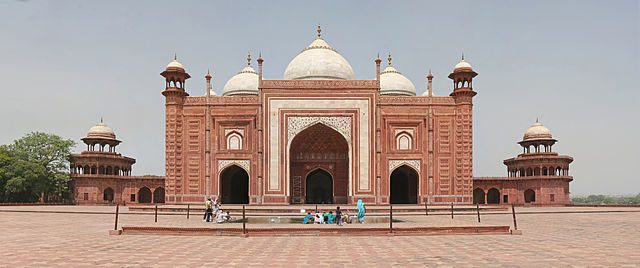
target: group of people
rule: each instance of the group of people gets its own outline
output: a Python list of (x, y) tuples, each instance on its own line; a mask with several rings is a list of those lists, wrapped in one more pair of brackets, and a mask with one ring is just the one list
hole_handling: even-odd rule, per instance
[(203, 218), (203, 222), (212, 222), (221, 223), (232, 220), (228, 212), (225, 212), (220, 209), (220, 205), (216, 199), (209, 197), (205, 202), (205, 212)]
[[(303, 224), (336, 224), (341, 226), (345, 223), (350, 224), (353, 222), (352, 216), (351, 218), (347, 209), (344, 213), (338, 205), (335, 215), (332, 211), (326, 212), (326, 211), (322, 213), (316, 210), (314, 214), (309, 211), (303, 220)], [(365, 205), (360, 198), (357, 203), (357, 221), (362, 224), (364, 223), (364, 220), (366, 209)]]

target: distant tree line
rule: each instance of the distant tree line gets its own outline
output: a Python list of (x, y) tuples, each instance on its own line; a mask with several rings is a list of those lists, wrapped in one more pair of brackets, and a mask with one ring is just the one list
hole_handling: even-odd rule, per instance
[(573, 204), (590, 204), (594, 205), (603, 204), (640, 204), (640, 194), (634, 196), (617, 196), (595, 195), (590, 195), (586, 197), (576, 197), (572, 198)]
[(64, 139), (56, 135), (39, 132), (32, 132), (8, 145), (0, 145), (0, 202), (7, 203), (52, 202), (62, 202), (69, 197), (69, 157), (75, 141)]

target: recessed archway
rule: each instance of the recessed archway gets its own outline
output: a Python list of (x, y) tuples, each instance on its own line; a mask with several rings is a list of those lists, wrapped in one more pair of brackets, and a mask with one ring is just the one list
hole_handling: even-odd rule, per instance
[[(344, 136), (334, 129), (322, 123), (316, 123), (297, 134), (292, 140), (289, 153), (290, 169), (290, 203), (347, 203), (348, 199), (349, 173), (349, 146)], [(322, 181), (321, 185), (327, 185), (327, 180), (331, 181), (331, 186), (330, 190), (326, 190), (324, 186), (322, 192), (331, 194), (328, 198), (325, 196), (320, 197), (313, 193), (317, 190), (306, 188), (316, 185), (316, 180)], [(324, 168), (325, 174), (316, 170)], [(307, 197), (308, 194), (312, 194), (312, 196)]]
[(242, 168), (236, 165), (231, 165), (223, 170), (220, 174), (220, 189), (221, 203), (226, 204), (249, 204), (249, 176), (247, 172)]
[(153, 203), (164, 203), (165, 201), (165, 191), (163, 187), (159, 187), (155, 189), (153, 193)]
[(535, 192), (535, 191), (531, 189), (527, 189), (524, 193), (525, 203), (530, 203), (535, 202), (535, 197), (536, 199)]
[(107, 187), (103, 192), (103, 201), (106, 201), (110, 203), (113, 202), (114, 198), (114, 191), (111, 187)]
[(473, 192), (473, 203), (476, 204), (485, 204), (485, 191), (480, 188), (476, 188)]
[(487, 204), (499, 204), (500, 202), (500, 194), (499, 190), (495, 188), (492, 188), (487, 191)]
[(307, 175), (306, 180), (306, 194), (305, 203), (316, 204), (328, 204), (333, 203), (333, 179), (331, 175), (327, 171), (320, 169), (316, 169)]
[(402, 165), (394, 170), (391, 174), (390, 179), (390, 204), (417, 204), (418, 198), (418, 175), (416, 171), (412, 168), (406, 165)]
[(142, 187), (138, 192), (138, 203), (151, 203), (152, 198), (152, 194), (150, 189), (147, 187)]

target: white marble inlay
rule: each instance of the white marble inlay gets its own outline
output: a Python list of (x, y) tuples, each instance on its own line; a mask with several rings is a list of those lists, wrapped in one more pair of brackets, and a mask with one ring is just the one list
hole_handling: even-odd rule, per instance
[(235, 164), (244, 169), (249, 175), (250, 171), (250, 160), (230, 159), (228, 160), (218, 160), (218, 172), (220, 172), (225, 169), (225, 168)]
[(403, 165), (406, 165), (411, 167), (415, 169), (418, 174), (420, 174), (420, 167), (421, 161), (418, 159), (414, 160), (389, 160), (389, 174), (390, 174), (397, 168)]

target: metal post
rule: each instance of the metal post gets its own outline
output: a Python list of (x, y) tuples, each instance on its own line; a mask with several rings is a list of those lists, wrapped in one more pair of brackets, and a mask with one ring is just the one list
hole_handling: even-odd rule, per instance
[(517, 230), (517, 223), (516, 218), (515, 207), (513, 203), (512, 206), (512, 212), (514, 225), (514, 229)]
[(242, 208), (242, 218), (243, 218), (242, 222), (243, 234), (246, 234), (246, 224), (245, 209), (245, 205), (243, 205)]
[(315, 211), (317, 214), (318, 211), (318, 207), (316, 203), (315, 207)]
[(389, 228), (390, 228), (389, 232), (392, 233), (393, 233), (393, 209), (392, 204), (390, 204), (389, 215), (390, 219), (389, 217)]
[(115, 220), (115, 225), (114, 230), (116, 230), (117, 232), (118, 226), (118, 222), (119, 208), (119, 204), (116, 205)]
[(478, 223), (482, 222), (481, 221), (480, 216), (480, 212), (479, 205), (477, 202), (476, 206), (477, 204), (477, 213)]
[(428, 216), (428, 206), (426, 202), (425, 203), (425, 215)]
[(155, 206), (155, 222), (157, 223), (158, 210), (158, 206), (156, 204)]
[(187, 216), (186, 214), (187, 219), (189, 219), (190, 213), (190, 204), (188, 204), (187, 211)]
[(453, 220), (454, 216), (454, 210), (453, 203), (451, 203), (451, 217)]

